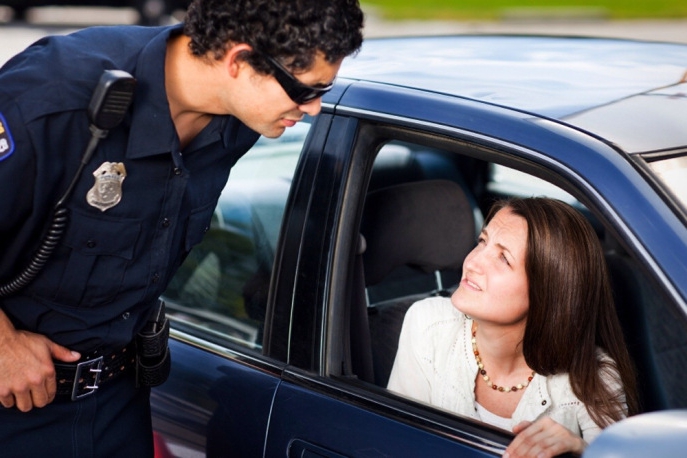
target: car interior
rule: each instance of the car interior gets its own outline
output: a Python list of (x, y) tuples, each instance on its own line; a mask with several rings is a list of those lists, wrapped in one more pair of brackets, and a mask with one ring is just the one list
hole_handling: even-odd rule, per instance
[(352, 340), (370, 341), (370, 353), (353, 354), (353, 367), (358, 377), (382, 387), (386, 386), (393, 363), (405, 311), (417, 300), (434, 295), (449, 295), (457, 287), (463, 258), (473, 247), (485, 214), (494, 200), (515, 195), (547, 195), (568, 201), (588, 217), (601, 239), (609, 269), (617, 311), (629, 351), (637, 370), (642, 411), (650, 411), (687, 406), (687, 394), (678, 386), (681, 373), (687, 370), (685, 320), (647, 274), (646, 269), (629, 254), (615, 236), (582, 203), (553, 185), (493, 163), (406, 143), (389, 143), (379, 151), (373, 170), (361, 225), (364, 250), (361, 254), (368, 322), (352, 323)]

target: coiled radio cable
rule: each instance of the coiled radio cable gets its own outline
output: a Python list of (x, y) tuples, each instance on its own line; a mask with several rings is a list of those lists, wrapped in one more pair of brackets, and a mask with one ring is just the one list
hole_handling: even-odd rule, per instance
[(67, 189), (58, 201), (54, 207), (52, 219), (36, 251), (26, 267), (10, 281), (0, 285), (0, 298), (9, 296), (16, 293), (30, 284), (42, 270), (61, 240), (69, 220), (69, 211), (65, 205), (72, 193), (85, 167), (90, 160), (100, 140), (106, 137), (110, 130), (120, 124), (124, 118), (132, 101), (136, 84), (136, 80), (129, 73), (119, 70), (106, 70), (100, 78), (89, 104), (88, 113), (90, 124), (91, 138), (82, 157), (79, 167)]

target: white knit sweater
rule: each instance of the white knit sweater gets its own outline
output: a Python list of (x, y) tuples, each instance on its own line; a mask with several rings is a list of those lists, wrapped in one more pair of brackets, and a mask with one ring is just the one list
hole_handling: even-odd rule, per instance
[[(387, 388), (400, 394), (464, 416), (479, 419), (476, 409), (474, 396), (477, 367), (471, 344), (471, 320), (454, 308), (449, 298), (437, 297), (423, 300), (413, 304), (406, 314), (400, 336), (398, 350)], [(511, 419), (510, 429), (521, 421), (533, 421), (546, 415), (590, 443), (602, 430), (594, 423), (583, 404), (573, 393), (567, 373), (546, 377), (536, 374), (526, 389)], [(618, 381), (610, 375), (603, 377), (607, 382), (619, 387)]]

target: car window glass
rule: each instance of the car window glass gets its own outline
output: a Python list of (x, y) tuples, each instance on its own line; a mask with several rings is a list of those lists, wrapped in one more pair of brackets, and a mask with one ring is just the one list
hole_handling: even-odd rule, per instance
[(276, 139), (261, 138), (256, 144), (233, 168), (212, 219), (211, 225), (202, 242), (193, 249), (172, 280), (164, 295), (170, 315), (177, 323), (181, 322), (188, 328), (222, 337), (249, 348), (259, 350), (262, 346), (262, 334), (270, 279), (280, 226), (296, 165), (310, 126), (310, 122), (301, 122)]
[(684, 179), (687, 177), (687, 155), (676, 157), (653, 161), (648, 163), (650, 167), (659, 179), (679, 202), (683, 208), (687, 210), (687, 180)]

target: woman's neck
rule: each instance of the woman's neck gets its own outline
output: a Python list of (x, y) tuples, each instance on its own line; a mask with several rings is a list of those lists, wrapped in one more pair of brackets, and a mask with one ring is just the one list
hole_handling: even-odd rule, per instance
[(523, 396), (525, 390), (534, 377), (534, 373), (527, 365), (522, 350), (522, 339), (524, 327), (506, 328), (499, 326), (481, 325), (473, 321), (472, 328), (472, 343), (477, 365), (474, 390), (475, 401), (494, 414), (509, 419), (513, 414)]
[(476, 333), (475, 337), (480, 356), (492, 376), (500, 375), (507, 376), (511, 374), (530, 370), (525, 361), (522, 344), (524, 333), (524, 322), (506, 326), (474, 321), (472, 330)]

